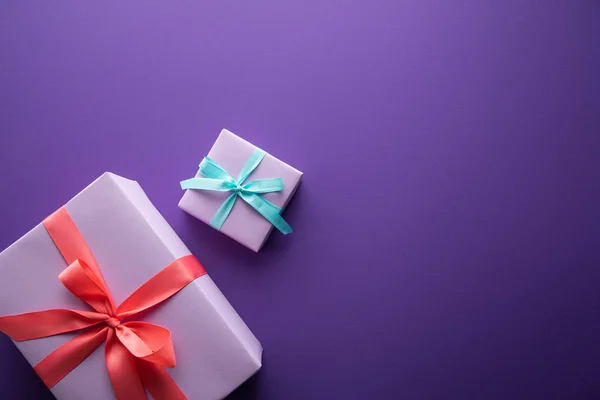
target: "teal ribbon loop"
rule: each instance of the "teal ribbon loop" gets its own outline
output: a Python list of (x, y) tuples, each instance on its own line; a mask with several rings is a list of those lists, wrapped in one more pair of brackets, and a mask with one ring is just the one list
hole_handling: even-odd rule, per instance
[(205, 178), (193, 178), (185, 180), (180, 183), (183, 190), (190, 189), (229, 192), (233, 192), (223, 203), (210, 221), (210, 225), (217, 229), (221, 229), (222, 225), (228, 217), (238, 197), (241, 198), (258, 212), (283, 234), (290, 234), (293, 230), (280, 214), (283, 210), (260, 196), (265, 193), (276, 192), (284, 189), (282, 178), (275, 178), (255, 180), (244, 184), (244, 182), (260, 163), (266, 154), (263, 150), (255, 148), (242, 169), (236, 180), (211, 158), (206, 157), (202, 160), (198, 173)]

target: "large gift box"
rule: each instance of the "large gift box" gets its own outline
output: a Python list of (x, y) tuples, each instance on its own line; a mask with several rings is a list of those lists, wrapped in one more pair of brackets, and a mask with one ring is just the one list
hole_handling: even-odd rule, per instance
[(223, 129), (208, 154), (203, 160), (195, 177), (181, 182), (182, 189), (186, 190), (179, 203), (179, 207), (196, 218), (212, 226), (228, 236), (254, 251), (259, 251), (274, 227), (286, 235), (292, 231), (280, 214), (295, 193), (303, 174), (294, 168), (227, 130)]
[[(221, 399), (261, 368), (261, 345), (187, 248), (149, 200), (138, 183), (107, 172), (81, 192), (50, 218), (37, 226), (0, 254), (0, 329), (13, 337), (18, 348), (50, 388), (56, 398), (63, 400), (141, 399), (135, 385), (142, 383), (141, 396), (145, 397), (144, 387), (154, 399)], [(105, 315), (94, 310), (109, 310), (111, 301), (118, 306), (114, 315)], [(67, 332), (28, 341), (33, 336), (45, 336), (50, 329)], [(23, 314), (58, 308), (49, 314)], [(32, 318), (27, 325), (20, 319)], [(79, 240), (79, 248), (72, 246)], [(119, 386), (120, 395), (115, 394)]]

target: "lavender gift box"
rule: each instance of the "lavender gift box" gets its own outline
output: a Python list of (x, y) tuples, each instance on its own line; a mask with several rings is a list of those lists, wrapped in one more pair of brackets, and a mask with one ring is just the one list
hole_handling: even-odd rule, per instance
[[(261, 368), (262, 348), (260, 344), (208, 275), (202, 275), (174, 296), (145, 315), (141, 320), (167, 327), (171, 332), (177, 359), (177, 367), (166, 370), (189, 399), (222, 399)], [(106, 172), (66, 204), (66, 208), (96, 258), (116, 303), (120, 303), (139, 286), (176, 259), (191, 254), (187, 248), (149, 200), (136, 182)], [(0, 315), (10, 315), (52, 308), (87, 309), (86, 305), (66, 290), (57, 277), (67, 265), (43, 225), (39, 224), (0, 254)], [(103, 349), (97, 349), (88, 358), (56, 384), (51, 390), (55, 397), (62, 400), (103, 400), (116, 398), (106, 368)], [(15, 343), (30, 364), (35, 365), (54, 350), (73, 338), (76, 334), (62, 334), (46, 338)]]
[[(262, 247), (273, 228), (272, 224), (244, 201), (237, 200), (230, 213), (220, 228), (221, 232), (257, 253)], [(276, 192), (261, 194), (264, 198), (279, 208), (283, 209), (295, 193), (303, 174), (299, 171), (271, 155), (267, 153), (246, 181), (274, 178), (280, 178), (283, 182), (283, 190)], [(223, 128), (207, 157), (213, 160), (232, 176), (237, 176), (255, 149), (254, 145)], [(213, 217), (217, 211), (227, 199), (231, 193), (189, 189), (184, 194), (179, 203), (181, 209), (205, 223), (210, 224)], [(198, 173), (195, 177), (203, 177)]]

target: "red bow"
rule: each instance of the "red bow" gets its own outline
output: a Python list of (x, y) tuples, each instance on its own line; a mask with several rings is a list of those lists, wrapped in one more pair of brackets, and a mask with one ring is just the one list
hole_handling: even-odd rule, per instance
[(49, 388), (56, 384), (104, 342), (106, 364), (117, 400), (146, 400), (146, 389), (155, 400), (169, 400), (186, 399), (186, 397), (164, 368), (173, 368), (176, 363), (170, 331), (163, 327), (140, 321), (131, 321), (132, 317), (168, 299), (192, 281), (207, 273), (194, 256), (190, 255), (178, 259), (153, 276), (117, 307), (114, 302), (97, 264), (87, 244), (64, 206), (46, 219), (43, 224), (69, 266), (59, 276), (60, 281), (72, 293), (91, 306), (96, 311), (83, 311), (64, 309), (57, 309), (0, 317), (0, 330), (16, 341), (30, 340), (85, 329), (82, 333), (58, 348), (37, 364), (34, 369)]

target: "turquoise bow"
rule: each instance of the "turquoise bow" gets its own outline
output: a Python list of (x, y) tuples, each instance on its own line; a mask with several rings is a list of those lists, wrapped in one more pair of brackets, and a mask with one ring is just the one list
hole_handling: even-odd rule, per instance
[(292, 228), (281, 216), (281, 209), (263, 198), (261, 194), (283, 190), (283, 182), (281, 178), (275, 178), (256, 180), (243, 184), (247, 178), (260, 163), (266, 154), (263, 150), (255, 148), (242, 169), (237, 181), (212, 159), (205, 157), (200, 164), (198, 173), (206, 178), (191, 178), (180, 183), (182, 189), (191, 189), (233, 192), (225, 201), (217, 211), (211, 220), (210, 225), (219, 230), (229, 215), (238, 196), (240, 197), (269, 221), (275, 227), (284, 234), (292, 233)]

